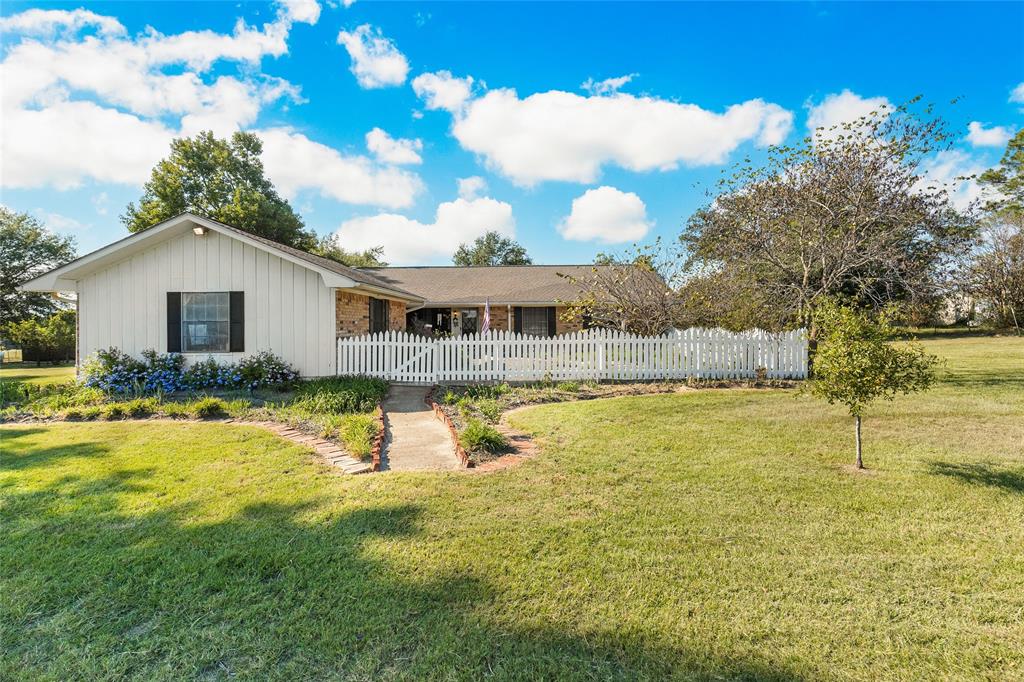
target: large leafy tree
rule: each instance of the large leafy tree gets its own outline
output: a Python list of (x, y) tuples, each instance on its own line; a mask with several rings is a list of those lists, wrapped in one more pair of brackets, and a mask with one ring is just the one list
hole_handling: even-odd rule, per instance
[(690, 255), (690, 268), (700, 272), (723, 272), (730, 281), (744, 283), (737, 290), (760, 289), (791, 323), (810, 325), (814, 336), (813, 311), (819, 299), (840, 294), (877, 309), (895, 301), (919, 306), (942, 294), (953, 262), (969, 249), (978, 227), (971, 213), (958, 211), (951, 204), (947, 186), (928, 181), (921, 164), (936, 152), (948, 148), (952, 138), (941, 119), (931, 117), (930, 108), (918, 115), (913, 102), (904, 106), (883, 109), (827, 130), (820, 130), (796, 146), (772, 148), (764, 165), (742, 162), (733, 173), (722, 180), (718, 197), (691, 217), (680, 239)]
[(3, 330), (4, 335), (23, 349), (23, 360), (34, 361), (38, 365), (43, 361), (68, 361), (75, 358), (76, 314), (74, 310), (61, 310), (44, 319), (26, 319), (6, 324)]
[(331, 235), (321, 238), (312, 252), (351, 267), (385, 267), (388, 263), (383, 260), (383, 247), (379, 246), (361, 251), (348, 250), (342, 247), (335, 236)]
[(520, 265), (527, 265), (532, 264), (532, 260), (528, 255), (525, 248), (510, 238), (502, 237), (497, 231), (490, 231), (475, 239), (472, 244), (461, 244), (453, 256), (453, 263), (458, 266)]
[(982, 173), (978, 180), (981, 185), (989, 190), (985, 208), (1002, 214), (1003, 219), (1016, 223), (1018, 228), (1023, 227), (1024, 217), (1024, 130), (1020, 130), (1009, 142), (999, 165)]
[(305, 229), (303, 221), (286, 200), (280, 197), (265, 173), (261, 159), (262, 143), (254, 133), (236, 132), (228, 139), (219, 139), (210, 132), (202, 132), (191, 138), (180, 138), (172, 141), (170, 155), (156, 165), (137, 205), (130, 203), (121, 219), (130, 232), (139, 232), (185, 211), (212, 218), (269, 239), (304, 250), (313, 250), (319, 245), (315, 233)]
[(999, 165), (982, 173), (978, 181), (985, 191), (985, 216), (982, 237), (965, 270), (966, 289), (970, 294), (986, 303), (988, 315), (996, 325), (1014, 327), (1020, 333), (1024, 320), (1024, 129), (1010, 140)]
[(26, 213), (16, 213), (0, 205), (0, 322), (7, 323), (46, 317), (60, 308), (58, 301), (50, 294), (18, 291), (18, 286), (39, 275), (74, 259), (76, 254), (74, 240), (70, 237), (61, 236), (48, 231), (40, 221)]

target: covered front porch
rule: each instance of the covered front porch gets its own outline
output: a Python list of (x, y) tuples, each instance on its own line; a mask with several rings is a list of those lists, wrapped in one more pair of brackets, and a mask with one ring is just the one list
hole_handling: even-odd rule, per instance
[(561, 320), (564, 306), (514, 305), (510, 303), (481, 304), (431, 305), (408, 311), (406, 318), (406, 330), (426, 336), (457, 336), (482, 332), (486, 308), (489, 307), (490, 322), (489, 329), (495, 331), (512, 331), (533, 336), (548, 337), (579, 330), (580, 326)]

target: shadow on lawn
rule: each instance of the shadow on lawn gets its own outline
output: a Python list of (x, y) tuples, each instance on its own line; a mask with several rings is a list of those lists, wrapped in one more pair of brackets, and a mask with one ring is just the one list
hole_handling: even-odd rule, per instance
[(47, 431), (47, 428), (39, 427), (0, 428), (0, 471), (9, 470), (16, 470), (49, 465), (60, 459), (84, 457), (101, 457), (108, 454), (109, 448), (102, 444), (94, 442), (82, 442), (64, 446), (44, 448), (33, 448), (29, 446), (21, 446), (15, 450), (4, 447), (4, 443)]
[(954, 478), (970, 484), (1001, 488), (1008, 491), (1024, 495), (1024, 470), (1016, 470), (1003, 468), (996, 465), (985, 463), (964, 463), (932, 462), (928, 464), (930, 473)]
[(672, 676), (700, 679), (798, 680), (801, 676), (763, 661), (719, 658), (709, 650), (682, 650), (649, 642), (642, 633), (629, 630), (575, 634), (551, 626), (525, 630), (501, 626), (497, 620), (522, 617), (467, 566), (455, 566), (442, 573), (424, 573), (415, 564), (385, 560), (381, 551), (417, 541), (420, 507), (411, 504), (354, 509), (333, 517), (318, 503), (252, 505), (229, 517), (210, 522), (193, 504), (160, 505), (158, 511), (128, 512), (128, 499), (135, 509), (151, 509), (160, 491), (147, 489), (148, 470), (138, 468), (87, 481), (64, 479), (44, 489), (7, 495), (0, 527), (0, 575), (6, 576), (6, 609), (0, 615), (0, 629), (8, 633), (0, 674), (48, 676), (296, 679), (325, 678), (476, 679), (487, 676), (503, 679), (657, 679)]

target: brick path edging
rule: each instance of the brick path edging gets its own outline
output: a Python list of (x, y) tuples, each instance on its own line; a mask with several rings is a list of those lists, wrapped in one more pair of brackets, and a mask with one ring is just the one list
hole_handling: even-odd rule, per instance
[(425, 398), (425, 403), (430, 407), (434, 414), (448, 429), (450, 437), (452, 441), (455, 454), (466, 468), (474, 468), (475, 464), (470, 458), (468, 454), (459, 442), (458, 431), (448, 415), (444, 411), (428, 394)]
[(381, 470), (381, 458), (386, 432), (386, 419), (382, 403), (378, 403), (375, 413), (375, 417), (377, 421), (378, 429), (371, 446), (372, 471), (376, 472)]

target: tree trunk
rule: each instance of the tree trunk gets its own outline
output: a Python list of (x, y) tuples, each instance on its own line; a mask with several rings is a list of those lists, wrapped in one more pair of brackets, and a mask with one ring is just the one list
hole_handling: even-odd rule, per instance
[(861, 432), (861, 418), (858, 414), (855, 418), (855, 430), (856, 452), (856, 469), (863, 469)]

